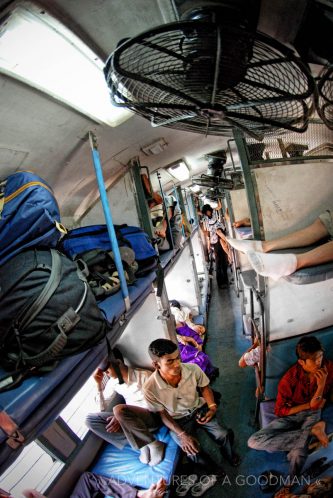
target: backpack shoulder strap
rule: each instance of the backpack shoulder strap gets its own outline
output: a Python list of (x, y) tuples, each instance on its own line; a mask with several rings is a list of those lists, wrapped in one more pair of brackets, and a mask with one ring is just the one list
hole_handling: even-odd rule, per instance
[(54, 293), (58, 286), (60, 282), (61, 278), (61, 268), (62, 270), (61, 258), (59, 254), (55, 249), (51, 249), (51, 257), (52, 259), (50, 276), (44, 288), (40, 294), (30, 306), (26, 309), (24, 311), (23, 315), (18, 317), (18, 318), (15, 322), (15, 328), (20, 331), (27, 327), (44, 307), (48, 301)]

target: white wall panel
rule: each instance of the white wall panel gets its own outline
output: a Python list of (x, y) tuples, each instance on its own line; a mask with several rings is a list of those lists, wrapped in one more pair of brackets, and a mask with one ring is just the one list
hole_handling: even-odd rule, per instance
[(323, 211), (328, 208), (333, 209), (333, 162), (308, 163), (303, 164), (283, 165), (259, 169), (255, 169), (255, 177), (257, 182), (264, 229), (266, 240), (281, 236), (306, 226), (312, 222)]
[(186, 246), (176, 263), (167, 274), (165, 279), (165, 283), (169, 299), (176, 299), (182, 304), (189, 306), (191, 308), (197, 308), (199, 304), (196, 293), (194, 272), (189, 247)]
[(283, 279), (275, 282), (269, 278), (269, 336), (270, 340), (275, 340), (300, 335), (326, 327), (333, 324), (333, 279), (312, 284), (301, 285), (297, 285), (290, 283)]
[(117, 344), (130, 364), (134, 366), (138, 366), (144, 368), (152, 368), (152, 362), (149, 356), (148, 351), (149, 344), (154, 340), (160, 338), (169, 338), (163, 320), (159, 319), (160, 313), (158, 309), (155, 293), (151, 293), (140, 308), (136, 312), (129, 322)]
[[(127, 173), (124, 177), (117, 182), (108, 192), (108, 200), (109, 200), (112, 217), (115, 224), (121, 224), (125, 223), (129, 225), (134, 225), (138, 226), (139, 222), (135, 200), (133, 185), (131, 180), (130, 173)], [(101, 202), (99, 200), (81, 221), (81, 226), (93, 224), (105, 223), (103, 211)]]

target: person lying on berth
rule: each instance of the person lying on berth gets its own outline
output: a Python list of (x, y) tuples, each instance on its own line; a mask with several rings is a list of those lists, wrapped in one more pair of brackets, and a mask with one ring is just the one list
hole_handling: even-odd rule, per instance
[[(120, 351), (115, 349), (114, 354), (118, 356), (118, 366), (124, 382), (120, 385), (115, 366), (107, 360), (95, 371), (94, 376), (98, 390), (96, 399), (100, 405), (100, 412), (88, 414), (86, 420), (86, 424), (91, 431), (121, 450), (128, 442), (133, 449), (140, 450), (140, 461), (151, 466), (157, 465), (163, 460), (165, 446), (163, 442), (156, 440), (152, 432), (158, 429), (161, 425), (160, 417), (155, 413), (151, 413), (142, 391), (143, 384), (148, 379), (152, 372), (147, 370), (129, 367), (124, 364)], [(125, 399), (125, 405), (120, 398), (115, 396), (116, 392)]]
[[(304, 464), (309, 452), (310, 439), (314, 436), (323, 447), (328, 446), (329, 439), (325, 431), (325, 423), (321, 418), (321, 412), (327, 399), (333, 400), (333, 362), (324, 358), (323, 347), (317, 338), (313, 336), (304, 336), (299, 341), (296, 347), (297, 362), (284, 374), (279, 383), (275, 409), (276, 418), (249, 438), (248, 446), (253, 449), (270, 452), (281, 451), (288, 452), (289, 468), (289, 482), (293, 483), (294, 478), (300, 476)], [(289, 495), (291, 485), (285, 485), (277, 496), (281, 498)]]
[(205, 327), (202, 325), (197, 325), (193, 323), (191, 310), (185, 306), (181, 306), (179, 302), (173, 299), (170, 303), (170, 309), (175, 318), (176, 324), (177, 340), (179, 344), (179, 348), (181, 360), (184, 363), (195, 363), (204, 371), (209, 378), (211, 382), (219, 375), (219, 369), (213, 365), (209, 356), (202, 351), (203, 347), (203, 340), (202, 336), (205, 332)]
[[(326, 210), (310, 225), (302, 229), (279, 238), (267, 241), (251, 240), (240, 240), (227, 237), (225, 238), (233, 248), (247, 254), (250, 263), (256, 272), (263, 276), (270, 277), (275, 280), (293, 273), (297, 270), (326, 263), (333, 261), (333, 229), (332, 210)], [(305, 247), (316, 243), (320, 241), (324, 241), (321, 245), (311, 250), (297, 254), (292, 253), (276, 254), (266, 254), (272, 251), (284, 249), (290, 249), (300, 247)]]
[(175, 318), (176, 326), (177, 329), (181, 327), (185, 327), (186, 326), (198, 334), (202, 336), (205, 332), (205, 326), (196, 324), (193, 321), (193, 317), (191, 309), (185, 306), (183, 306), (176, 300), (170, 300), (170, 308), (171, 312)]
[(155, 370), (145, 383), (143, 387), (144, 394), (151, 410), (159, 413), (164, 424), (170, 429), (172, 437), (193, 462), (215, 470), (219, 473), (224, 472), (221, 468), (217, 469), (216, 463), (208, 460), (208, 456), (204, 454), (200, 448), (198, 441), (194, 436), (198, 428), (204, 429), (215, 441), (219, 446), (221, 454), (232, 466), (239, 466), (240, 460), (232, 448), (234, 437), (232, 429), (227, 430), (219, 424), (216, 417), (217, 405), (214, 400), (213, 390), (209, 386), (209, 379), (201, 369), (195, 364), (182, 364), (177, 345), (168, 339), (157, 339), (149, 345), (149, 354), (152, 359)]
[[(70, 497), (71, 498), (90, 498), (100, 496), (107, 496), (111, 495), (114, 498), (157, 498), (161, 497), (165, 494), (167, 487), (166, 481), (162, 478), (156, 483), (151, 485), (149, 489), (145, 490), (138, 490), (132, 486), (117, 479), (109, 478), (85, 471), (79, 479)], [(28, 489), (22, 492), (25, 498), (46, 498), (44, 495), (33, 489)]]

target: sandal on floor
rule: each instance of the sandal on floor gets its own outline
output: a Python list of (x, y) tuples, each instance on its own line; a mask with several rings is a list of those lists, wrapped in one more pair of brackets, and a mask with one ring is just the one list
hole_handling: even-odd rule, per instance
[(194, 474), (190, 474), (192, 475), (185, 476), (181, 476), (181, 484), (178, 485), (175, 491), (176, 495), (179, 496), (185, 496), (187, 493), (191, 488), (198, 480), (198, 475)]
[(213, 474), (211, 475), (204, 475), (200, 477), (200, 481), (194, 485), (191, 489), (191, 496), (194, 497), (198, 497), (203, 495), (207, 490), (215, 485), (217, 481), (217, 475)]
[(310, 479), (312, 479), (318, 476), (321, 472), (321, 470), (320, 470), (325, 463), (327, 459), (327, 457), (323, 457), (316, 460), (308, 467), (302, 472), (302, 475)]
[(277, 489), (280, 484), (281, 486), (281, 479), (283, 478), (283, 474), (282, 473), (275, 470), (268, 470), (264, 472), (258, 477), (258, 478), (261, 490), (264, 493), (273, 492)]

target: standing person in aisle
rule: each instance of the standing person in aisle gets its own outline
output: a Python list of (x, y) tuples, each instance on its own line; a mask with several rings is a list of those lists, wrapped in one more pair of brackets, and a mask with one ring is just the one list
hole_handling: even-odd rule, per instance
[(217, 284), (220, 289), (229, 284), (228, 283), (228, 276), (227, 272), (228, 266), (228, 256), (224, 250), (221, 243), (225, 244), (225, 228), (222, 222), (219, 220), (217, 211), (207, 204), (202, 207), (201, 211), (203, 216), (203, 223), (207, 236), (207, 244), (208, 254), (211, 248), (212, 249), (215, 257), (215, 267)]

